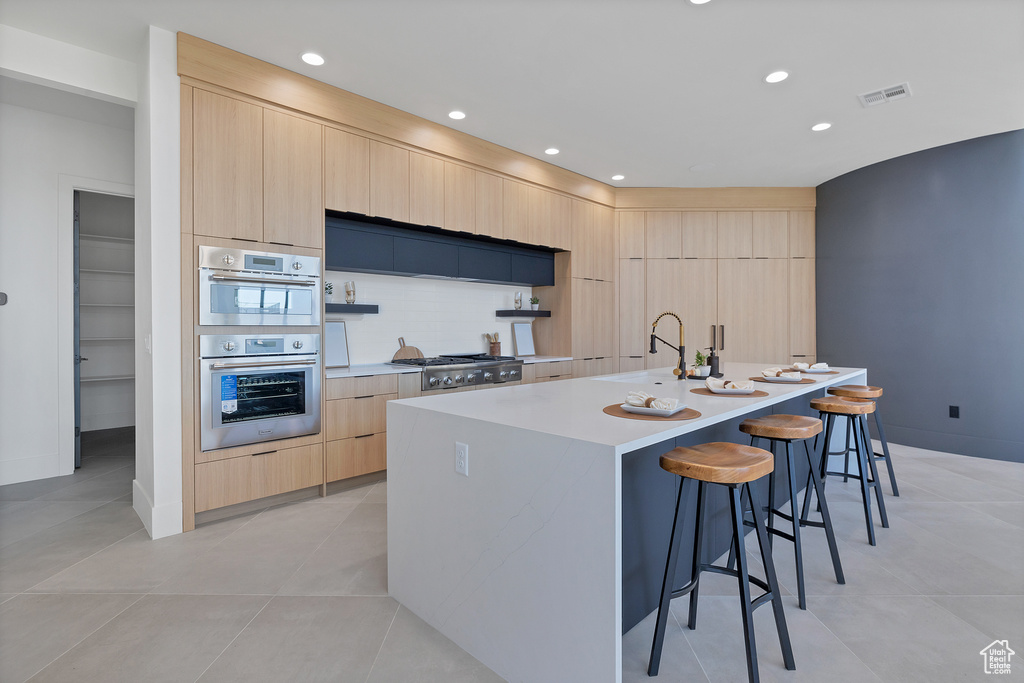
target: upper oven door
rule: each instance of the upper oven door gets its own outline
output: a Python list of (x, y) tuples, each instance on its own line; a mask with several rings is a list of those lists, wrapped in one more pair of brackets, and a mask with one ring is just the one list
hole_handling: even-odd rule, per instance
[(297, 276), (251, 273), (199, 268), (200, 325), (297, 325), (312, 326), (320, 324), (320, 278), (316, 276)]
[(320, 368), (318, 355), (286, 357), (203, 359), (200, 384), (202, 418), (201, 451), (317, 433), (320, 431)]

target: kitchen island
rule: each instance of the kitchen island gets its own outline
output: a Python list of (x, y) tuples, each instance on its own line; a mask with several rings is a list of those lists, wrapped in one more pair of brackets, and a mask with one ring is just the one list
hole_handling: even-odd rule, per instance
[[(703, 383), (677, 380), (665, 369), (388, 402), (388, 571), (390, 595), (509, 681), (621, 681), (621, 635), (656, 607), (678, 477), (660, 471), (657, 456), (675, 446), (711, 441), (748, 442), (735, 426), (743, 418), (776, 412), (808, 413), (807, 402), (833, 384), (867, 383), (865, 369), (837, 368), (838, 374), (812, 376), (814, 384), (756, 384), (769, 395), (761, 398), (702, 396), (689, 392)], [(688, 421), (640, 421), (603, 414), (604, 406), (621, 403), (631, 389), (682, 400), (702, 415)], [(714, 555), (726, 548), (726, 528), (712, 511), (706, 533)], [(730, 379), (759, 375), (762, 365), (727, 363), (723, 368)], [(468, 477), (455, 472), (456, 441), (468, 446)]]

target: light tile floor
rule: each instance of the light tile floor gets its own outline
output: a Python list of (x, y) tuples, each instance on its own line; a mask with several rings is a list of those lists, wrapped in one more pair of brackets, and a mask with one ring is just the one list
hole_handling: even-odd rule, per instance
[[(386, 595), (386, 483), (382, 482), (209, 523), (187, 534), (151, 542), (131, 507), (132, 458), (128, 455), (86, 457), (83, 469), (67, 477), (0, 487), (0, 682), (27, 681), (496, 681), (502, 679)], [(784, 670), (769, 608), (756, 611), (760, 673), (763, 681), (985, 681), (980, 650), (997, 638), (1024, 653), (1024, 466), (893, 446), (902, 497), (886, 496), (891, 529), (877, 529), (878, 547), (867, 545), (857, 484), (829, 480), (828, 488), (848, 584), (836, 585), (821, 532), (804, 531), (808, 610), (797, 609), (790, 546), (779, 540), (776, 553), (798, 670)], [(658, 681), (745, 681), (735, 584), (726, 577), (707, 574), (696, 631), (684, 629), (686, 600), (676, 601)], [(623, 680), (645, 681), (653, 614), (623, 637)], [(1014, 660), (1010, 680), (1024, 680), (1024, 663)]]

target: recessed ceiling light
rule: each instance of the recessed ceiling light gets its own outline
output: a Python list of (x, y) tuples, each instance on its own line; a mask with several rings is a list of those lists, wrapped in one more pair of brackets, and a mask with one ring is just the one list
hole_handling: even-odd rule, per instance
[(710, 1), (711, 0), (690, 0), (691, 4), (698, 5), (706, 4), (706, 3)]
[(777, 83), (782, 81), (788, 78), (789, 74), (788, 72), (779, 70), (781, 71), (776, 71), (769, 74), (765, 77), (765, 81), (769, 83)]
[(307, 52), (302, 55), (301, 58), (305, 63), (316, 66), (322, 65), (326, 62), (323, 57), (315, 53)]
[(832, 124), (827, 122), (822, 122), (811, 126), (811, 131), (818, 132), (826, 130), (830, 128)]
[(617, 180), (615, 181), (624, 180), (624, 175), (618, 174), (620, 175), (616, 175), (612, 176), (612, 180)]
[(545, 154), (551, 155), (555, 155), (559, 153), (560, 150), (552, 147), (545, 150)]
[(451, 119), (459, 120), (463, 119), (467, 116), (464, 112), (460, 111), (453, 111), (448, 114)]

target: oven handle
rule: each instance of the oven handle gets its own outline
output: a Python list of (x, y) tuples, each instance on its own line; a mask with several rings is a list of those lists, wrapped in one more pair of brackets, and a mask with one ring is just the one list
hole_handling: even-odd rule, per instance
[(269, 279), (254, 277), (226, 275), (213, 273), (208, 277), (212, 280), (216, 280), (242, 282), (264, 284), (277, 284), (313, 287), (318, 283), (313, 280), (289, 280)]
[(216, 362), (210, 365), (211, 369), (224, 369), (270, 367), (305, 365), (317, 365), (318, 359), (310, 359), (308, 360), (270, 361), (239, 363), (226, 363)]

